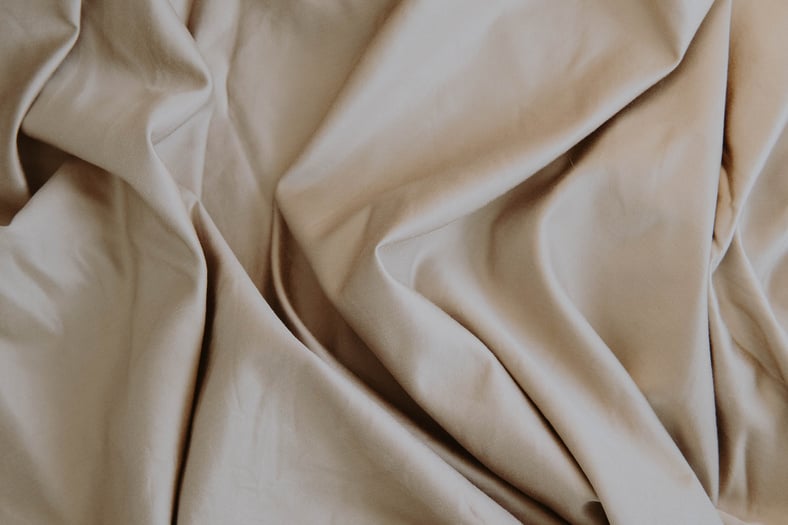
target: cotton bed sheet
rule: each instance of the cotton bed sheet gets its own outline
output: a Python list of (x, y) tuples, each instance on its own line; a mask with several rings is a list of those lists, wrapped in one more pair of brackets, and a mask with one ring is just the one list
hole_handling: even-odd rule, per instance
[(788, 521), (788, 3), (778, 0), (402, 0), (2, 0), (0, 15), (0, 524), (456, 524), (781, 525)]

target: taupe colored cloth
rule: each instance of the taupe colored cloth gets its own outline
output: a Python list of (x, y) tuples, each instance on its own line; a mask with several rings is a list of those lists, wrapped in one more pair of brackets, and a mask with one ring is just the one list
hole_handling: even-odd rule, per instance
[(0, 4), (0, 378), (0, 524), (559, 524), (787, 524), (788, 516), (788, 3), (781, 0), (495, 0), (3, 0)]

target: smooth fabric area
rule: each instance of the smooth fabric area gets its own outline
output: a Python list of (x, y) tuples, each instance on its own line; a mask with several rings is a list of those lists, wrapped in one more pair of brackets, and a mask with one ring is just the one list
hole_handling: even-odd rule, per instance
[(457, 524), (780, 525), (788, 522), (788, 5), (774, 0), (2, 0), (0, 9), (0, 524)]

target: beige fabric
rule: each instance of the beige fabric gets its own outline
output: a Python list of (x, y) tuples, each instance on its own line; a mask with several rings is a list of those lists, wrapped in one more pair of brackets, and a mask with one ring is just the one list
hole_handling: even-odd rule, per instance
[(788, 3), (780, 0), (495, 0), (4, 0), (0, 5), (0, 375), (0, 524), (461, 524), (788, 524)]

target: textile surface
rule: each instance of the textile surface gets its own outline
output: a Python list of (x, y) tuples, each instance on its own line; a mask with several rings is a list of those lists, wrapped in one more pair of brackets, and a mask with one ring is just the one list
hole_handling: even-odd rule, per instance
[(0, 16), (0, 524), (529, 524), (788, 524), (788, 2), (774, 0), (1, 0)]

